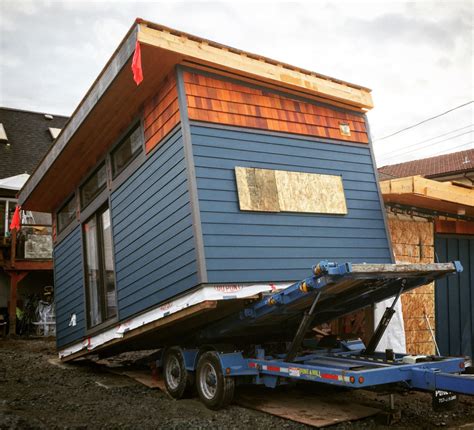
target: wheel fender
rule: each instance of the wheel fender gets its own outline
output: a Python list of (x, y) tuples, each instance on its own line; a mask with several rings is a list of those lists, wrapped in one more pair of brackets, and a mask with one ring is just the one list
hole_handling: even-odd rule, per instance
[(188, 371), (192, 371), (193, 372), (196, 370), (199, 352), (199, 350), (197, 349), (183, 349), (182, 351), (185, 363), (185, 366)]
[(248, 366), (248, 360), (244, 358), (241, 352), (233, 352), (231, 353), (219, 353), (218, 355), (224, 375), (230, 376), (251, 375), (255, 375), (258, 373), (257, 370)]

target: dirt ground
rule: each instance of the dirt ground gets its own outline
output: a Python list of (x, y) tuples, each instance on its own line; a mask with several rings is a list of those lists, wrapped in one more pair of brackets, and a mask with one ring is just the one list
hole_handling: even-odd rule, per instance
[[(126, 377), (115, 375), (98, 366), (88, 363), (72, 366), (59, 366), (51, 364), (48, 360), (55, 358), (54, 341), (36, 340), (10, 340), (0, 339), (0, 429), (153, 429), (310, 429), (307, 426), (234, 405), (222, 411), (214, 412), (207, 409), (196, 399), (175, 401), (159, 390), (152, 390)], [(389, 428), (425, 429), (439, 427), (474, 429), (474, 397), (461, 397), (456, 408), (451, 412), (435, 413), (431, 410), (431, 397), (423, 393), (396, 394), (396, 405), (402, 412), (401, 420)], [(388, 428), (384, 414), (361, 420), (334, 425), (330, 429), (363, 429)], [(365, 391), (357, 391), (349, 394), (361, 404), (382, 409), (387, 406), (387, 396)]]

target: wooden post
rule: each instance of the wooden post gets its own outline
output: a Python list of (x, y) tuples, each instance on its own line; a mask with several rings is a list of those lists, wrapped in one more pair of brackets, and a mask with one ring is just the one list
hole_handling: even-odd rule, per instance
[(9, 330), (9, 335), (16, 334), (16, 318), (17, 296), (17, 288), (18, 284), (29, 272), (8, 272), (10, 276), (10, 290), (9, 313), (9, 323), (10, 321)]
[(15, 265), (16, 253), (16, 245), (17, 233), (17, 229), (15, 228), (11, 230), (11, 238), (10, 257), (10, 263), (11, 267), (14, 267)]

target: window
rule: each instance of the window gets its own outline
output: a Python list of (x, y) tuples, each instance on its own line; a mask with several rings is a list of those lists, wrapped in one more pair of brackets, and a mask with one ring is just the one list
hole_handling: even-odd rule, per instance
[(66, 227), (75, 219), (76, 215), (76, 207), (75, 196), (72, 196), (67, 202), (57, 213), (57, 229), (59, 233)]
[(9, 231), (10, 224), (16, 207), (17, 201), (12, 199), (0, 199), (0, 237), (6, 236)]
[(101, 191), (105, 189), (107, 182), (107, 176), (105, 163), (103, 163), (89, 178), (80, 189), (81, 208), (85, 208)]
[(112, 172), (114, 177), (119, 173), (141, 152), (142, 148), (142, 138), (141, 129), (138, 124), (132, 130), (118, 145), (116, 149), (114, 149), (111, 155), (112, 167)]
[(108, 207), (104, 207), (93, 215), (83, 226), (83, 232), (85, 251), (85, 270), (87, 301), (87, 313), (88, 325), (90, 328), (98, 325), (116, 316), (117, 314), (117, 309), (113, 263), (113, 253), (110, 211)]

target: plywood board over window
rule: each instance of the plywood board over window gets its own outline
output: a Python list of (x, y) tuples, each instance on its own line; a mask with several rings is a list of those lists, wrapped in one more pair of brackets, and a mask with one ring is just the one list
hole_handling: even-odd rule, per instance
[(245, 211), (274, 212), (318, 213), (343, 215), (348, 214), (342, 180), (341, 176), (319, 174), (239, 167), (235, 169), (240, 209)]

